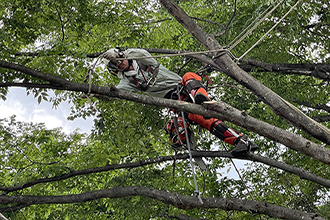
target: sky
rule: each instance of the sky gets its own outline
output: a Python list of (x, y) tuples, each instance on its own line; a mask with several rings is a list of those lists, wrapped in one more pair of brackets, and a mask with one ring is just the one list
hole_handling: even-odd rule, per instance
[(8, 118), (13, 115), (16, 115), (16, 120), (19, 121), (41, 123), (45, 123), (46, 127), (50, 129), (60, 127), (62, 127), (64, 132), (70, 133), (77, 129), (81, 129), (79, 131), (88, 133), (91, 131), (93, 124), (93, 118), (81, 119), (76, 119), (73, 121), (68, 121), (67, 118), (70, 114), (70, 109), (71, 105), (67, 102), (63, 102), (55, 109), (50, 102), (42, 101), (39, 105), (37, 100), (31, 95), (27, 96), (24, 88), (11, 88), (6, 101), (0, 100), (0, 118)]

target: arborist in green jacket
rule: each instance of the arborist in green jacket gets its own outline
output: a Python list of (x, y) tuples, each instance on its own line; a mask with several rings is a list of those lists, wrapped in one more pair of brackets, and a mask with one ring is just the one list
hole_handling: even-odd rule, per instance
[[(183, 100), (200, 104), (205, 101), (209, 101), (209, 98), (200, 76), (191, 72), (186, 73), (182, 78), (177, 74), (167, 69), (151, 56), (146, 50), (133, 48), (122, 51), (119, 49), (111, 49), (104, 53), (104, 58), (108, 59), (107, 67), (110, 73), (121, 79), (116, 88), (135, 92), (142, 91), (151, 96), (166, 98), (178, 99), (177, 90), (178, 86), (184, 86), (180, 96), (181, 100)], [(220, 120), (215, 118), (206, 119), (200, 115), (188, 113), (188, 118), (192, 121), (200, 125), (225, 142), (235, 146), (231, 152), (234, 157), (240, 156), (250, 151), (254, 151), (259, 147), (247, 138), (248, 137), (239, 133)], [(166, 126), (173, 144), (178, 144), (185, 141), (184, 124), (179, 122), (176, 127), (172, 121)]]

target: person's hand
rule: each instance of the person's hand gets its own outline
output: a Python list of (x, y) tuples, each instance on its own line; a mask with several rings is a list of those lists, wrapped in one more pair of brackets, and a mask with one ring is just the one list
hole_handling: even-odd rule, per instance
[(106, 51), (103, 55), (104, 58), (110, 60), (108, 61), (113, 61), (111, 62), (115, 63), (117, 62), (116, 58), (118, 57), (118, 54), (111, 51)]

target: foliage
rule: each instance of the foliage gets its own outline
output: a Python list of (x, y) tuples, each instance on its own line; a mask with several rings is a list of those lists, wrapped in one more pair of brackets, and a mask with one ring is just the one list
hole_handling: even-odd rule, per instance
[[(91, 54), (103, 52), (116, 46), (201, 51), (206, 49), (156, 1), (114, 1), (60, 0), (56, 1), (36, 0), (1, 0), (0, 5), (0, 59), (22, 65), (76, 82), (83, 82), (89, 66), (96, 61)], [(70, 118), (96, 116), (94, 128), (89, 135), (76, 133), (66, 134), (59, 129), (49, 130), (42, 124), (19, 122), (14, 117), (0, 120), (0, 150), (2, 157), (0, 181), (2, 188), (23, 185), (37, 179), (56, 177), (78, 170), (100, 167), (110, 164), (122, 164), (155, 158), (159, 156), (174, 154), (164, 129), (168, 117), (163, 109), (130, 101), (113, 99), (108, 101), (92, 99), (97, 112), (86, 110), (87, 100), (81, 98), (82, 94), (68, 91), (56, 91), (56, 98), (49, 99), (46, 88), (28, 88), (26, 93), (32, 93), (38, 102), (49, 101), (56, 105), (65, 100), (75, 103)], [(235, 179), (220, 171), (232, 165), (229, 159), (207, 158), (210, 170), (203, 172), (197, 169), (197, 182), (203, 196), (248, 199), (267, 202), (298, 210), (320, 214), (325, 218), (329, 218), (329, 189), (294, 175), (260, 163), (250, 163), (241, 170), (246, 188), (240, 179)], [(249, 53), (246, 57), (269, 63), (329, 63), (329, 2), (313, 0), (299, 5), (269, 36)], [(265, 219), (269, 217), (243, 212), (203, 209), (185, 210), (144, 197), (129, 197), (116, 199), (102, 199), (74, 204), (58, 204), (29, 206), (18, 211), (5, 213), (9, 219), (63, 219), (159, 219), (173, 218), (182, 214), (197, 218), (214, 219)], [(35, 185), (9, 194), (14, 195), (69, 195), (120, 186), (144, 186), (193, 196), (195, 188), (188, 160), (167, 162), (134, 168), (121, 169), (76, 176), (68, 179)], [(178, 1), (180, 6), (205, 31), (214, 35), (221, 45), (226, 46), (274, 2), (269, 0), (257, 1), (198, 0), (194, 1)], [(279, 95), (299, 107), (309, 116), (328, 115), (327, 111), (312, 107), (329, 105), (329, 81), (321, 80), (309, 75), (289, 75), (285, 73), (261, 71), (255, 68), (249, 73)], [(212, 82), (210, 93), (213, 99), (225, 102), (263, 121), (308, 138), (312, 141), (320, 143), (278, 116), (256, 96), (232, 79), (217, 71), (213, 71), (210, 75)], [(304, 169), (324, 178), (329, 178), (328, 166), (270, 140), (229, 123), (233, 128), (249, 135), (261, 148), (258, 154)], [(296, 2), (289, 0), (284, 3), (239, 44), (231, 52), (238, 57), (248, 50)], [(185, 57), (159, 58), (162, 64), (181, 75), (188, 71), (196, 71), (205, 64)], [(40, 80), (13, 70), (0, 68), (1, 82), (44, 83)], [(98, 63), (92, 78), (93, 84), (105, 86), (119, 82), (109, 75), (102, 64)], [(203, 150), (224, 150), (222, 144), (206, 133), (201, 133), (197, 146)], [(0, 97), (5, 100), (7, 87), (0, 89)], [(329, 127), (329, 121), (322, 123)], [(308, 108), (301, 103), (309, 103)]]

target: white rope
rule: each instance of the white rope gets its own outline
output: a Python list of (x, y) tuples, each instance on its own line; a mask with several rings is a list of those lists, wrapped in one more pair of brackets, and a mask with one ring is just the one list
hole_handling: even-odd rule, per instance
[(92, 81), (92, 75), (94, 72), (96, 65), (101, 58), (103, 58), (104, 54), (103, 52), (97, 59), (94, 63), (88, 70), (88, 75), (87, 75), (85, 80), (83, 81), (86, 82), (87, 80), (87, 76), (88, 78), (88, 92), (87, 94), (85, 93), (84, 97), (86, 97), (90, 106), (90, 109), (94, 110), (94, 108), (92, 104), (92, 102), (90, 98), (91, 93)]
[[(282, 0), (275, 6), (274, 6), (272, 10), (271, 10), (261, 19), (249, 30), (238, 40), (236, 41), (237, 38), (243, 33), (258, 19), (267, 11), (269, 10), (272, 5), (271, 5), (259, 16), (245, 29), (228, 45), (234, 44), (231, 46), (230, 46), (229, 50), (231, 50), (238, 44), (258, 26), (280, 5), (284, 0)], [(275, 5), (275, 2), (274, 3)], [(233, 43), (234, 42), (236, 43)]]
[[(195, 194), (198, 198), (201, 203), (202, 205), (203, 203), (203, 202), (201, 198), (197, 183), (196, 177), (194, 164), (193, 163), (191, 150), (189, 137), (187, 128), (185, 120), (184, 113), (182, 110), (181, 112), (183, 123), (183, 124), (185, 131), (186, 140), (189, 153), (190, 163), (192, 170), (194, 182), (195, 188)], [(177, 86), (177, 92), (179, 97), (179, 101), (181, 101), (180, 93), (179, 88), (179, 86)], [(179, 136), (178, 138), (180, 138)]]
[(168, 57), (181, 56), (185, 56), (199, 54), (206, 54), (218, 52), (229, 52), (229, 50), (227, 49), (218, 49), (216, 50), (201, 51), (197, 52), (188, 52), (173, 54), (158, 55), (152, 56), (139, 57), (121, 58), (115, 58), (118, 60), (137, 60), (141, 59), (156, 58)]
[(240, 60), (249, 52), (260, 42), (277, 26), (294, 8), (302, 1), (300, 0), (298, 0), (295, 5), (291, 7), (289, 11), (271, 28), (258, 40), (255, 44), (244, 53), (241, 57), (237, 59), (237, 63)]
[(193, 163), (191, 150), (189, 137), (188, 132), (185, 121), (184, 113), (185, 112), (181, 111), (183, 122), (184, 127), (185, 131), (187, 145), (189, 153), (190, 163), (192, 170), (194, 182), (195, 188), (195, 194), (198, 198), (201, 203), (202, 205), (203, 203), (203, 202), (200, 196), (200, 194), (197, 183), (196, 177), (194, 164)]

